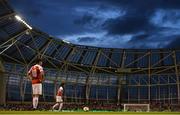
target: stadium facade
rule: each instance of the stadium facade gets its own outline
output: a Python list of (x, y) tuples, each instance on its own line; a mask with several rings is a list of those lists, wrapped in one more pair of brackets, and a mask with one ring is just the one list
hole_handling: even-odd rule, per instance
[(157, 102), (175, 104), (180, 104), (180, 49), (128, 49), (106, 48), (95, 47), (72, 44), (51, 36), (35, 28), (31, 29), (15, 18), (16, 13), (8, 4), (6, 0), (0, 0), (0, 78), (1, 76), (0, 85), (0, 93), (1, 91), (0, 100), (1, 104), (5, 104), (11, 102), (29, 102), (32, 100), (31, 87), (31, 82), (27, 79), (26, 74), (31, 65), (32, 65), (37, 57), (42, 57), (44, 61), (45, 74), (45, 80), (43, 84), (43, 95), (40, 101), (47, 102), (54, 102), (54, 98), (57, 89), (62, 80), (66, 81), (65, 90), (65, 102), (86, 103), (97, 102), (121, 104), (122, 103), (146, 103)]

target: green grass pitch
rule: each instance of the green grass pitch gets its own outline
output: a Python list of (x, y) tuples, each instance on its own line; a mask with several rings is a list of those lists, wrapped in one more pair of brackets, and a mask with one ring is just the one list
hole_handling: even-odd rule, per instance
[(105, 115), (103, 114), (108, 115), (180, 115), (180, 112), (61, 112), (45, 111), (0, 111), (0, 114), (7, 115), (11, 114), (16, 115), (21, 115), (19, 114), (28, 115), (41, 115), (45, 114), (50, 115), (58, 115), (56, 114), (63, 115)]

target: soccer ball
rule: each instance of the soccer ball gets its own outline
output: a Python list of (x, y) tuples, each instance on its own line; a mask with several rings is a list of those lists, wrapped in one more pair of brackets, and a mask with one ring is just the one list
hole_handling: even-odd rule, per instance
[(89, 107), (85, 107), (87, 106), (83, 107), (83, 111), (87, 112), (88, 110), (89, 112)]

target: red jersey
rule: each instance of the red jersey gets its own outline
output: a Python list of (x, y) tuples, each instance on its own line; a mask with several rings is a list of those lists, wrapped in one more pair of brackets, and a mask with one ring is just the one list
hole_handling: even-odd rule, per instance
[(60, 86), (57, 92), (57, 96), (63, 96), (63, 88), (64, 87)]
[(29, 74), (32, 79), (32, 84), (42, 83), (44, 72), (42, 66), (41, 66), (37, 64), (33, 66), (32, 66), (28, 73), (28, 76)]

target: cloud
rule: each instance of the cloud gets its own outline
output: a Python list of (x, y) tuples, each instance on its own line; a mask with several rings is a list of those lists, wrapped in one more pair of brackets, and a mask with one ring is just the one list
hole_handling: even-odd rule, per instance
[[(79, 18), (79, 14), (75, 13), (74, 8), (78, 4), (74, 4), (74, 2), (71, 3), (70, 1), (62, 0), (61, 1), (57, 0), (53, 0), (53, 2), (52, 2), (48, 0), (22, 0), (24, 1), (16, 0), (18, 1), (11, 0), (10, 3), (14, 6), (16, 11), (20, 12), (21, 17), (25, 17), (25, 19), (28, 23), (34, 27), (39, 29), (51, 35), (56, 36), (61, 34), (62, 35), (72, 34), (79, 33), (86, 31), (90, 31), (88, 30), (90, 29), (82, 26), (77, 26), (75, 23), (74, 25), (74, 20)], [(72, 9), (71, 7), (72, 5)]]
[(21, 0), (23, 1), (17, 0), (9, 0), (10, 4), (11, 5), (15, 7), (15, 8), (19, 8), (15, 10), (20, 14), (22, 14), (27, 17), (29, 16), (30, 17), (36, 17), (40, 16), (43, 12), (44, 7), (39, 4), (37, 3), (39, 2), (34, 1), (34, 2), (27, 0)]
[(133, 36), (133, 38), (128, 42), (130, 43), (134, 43), (139, 41), (142, 42), (147, 40), (147, 38), (151, 35), (147, 34), (143, 33), (143, 34)]
[(178, 0), (172, 0), (174, 1), (170, 0), (145, 0), (147, 1), (143, 0), (130, 0), (132, 1), (126, 0), (90, 0), (92, 1), (86, 0), (82, 0), (85, 1), (100, 3), (104, 3), (109, 4), (115, 6), (121, 6), (128, 7), (134, 9), (139, 8), (147, 10), (160, 9), (158, 8), (162, 9), (160, 8), (167, 9), (180, 9), (180, 1)]
[(74, 23), (80, 25), (92, 24), (97, 22), (97, 19), (91, 15), (87, 14), (84, 15), (79, 19), (74, 20)]
[(112, 19), (107, 21), (103, 24), (103, 28), (108, 31), (108, 34), (115, 34), (113, 35), (122, 34), (128, 34), (146, 31), (150, 31), (148, 30), (154, 28), (154, 26), (147, 21), (149, 20), (141, 17), (135, 17), (137, 16), (133, 17), (129, 16), (127, 17), (120, 18), (114, 19)]
[(28, 23), (34, 27), (38, 28), (43, 31), (54, 36), (59, 37), (76, 44), (98, 46), (105, 47), (128, 48), (160, 48), (176, 46), (178, 45), (170, 45), (173, 44), (180, 43), (178, 36), (180, 35), (180, 0), (130, 0), (132, 1), (124, 0), (60, 0), (53, 0), (53, 2), (49, 0), (9, 0), (10, 4), (25, 18)]
[(89, 42), (93, 42), (98, 38), (92, 37), (80, 37), (76, 39), (79, 41), (77, 42), (87, 42), (85, 43)]
[(172, 9), (174, 10), (158, 9), (160, 10), (157, 10), (151, 18), (150, 20), (151, 22), (152, 23), (157, 26), (161, 27), (165, 27), (171, 29), (169, 28), (173, 28), (180, 29), (180, 10), (176, 10)]
[(160, 2), (159, 3), (159, 7), (165, 9), (180, 9), (180, 1), (178, 0), (172, 0), (174, 1), (170, 0), (164, 0), (166, 1), (159, 0)]
[(180, 49), (180, 35), (179, 36), (175, 36), (177, 37), (165, 47), (167, 48), (176, 48)]
[(130, 2), (125, 1), (127, 0), (118, 1), (114, 0), (110, 3), (117, 5), (118, 5), (123, 8), (122, 9), (126, 10), (126, 14), (122, 17), (118, 17), (115, 19), (110, 19), (105, 22), (102, 26), (103, 29), (109, 33), (107, 34), (113, 35), (130, 34), (140, 32), (147, 32), (151, 30), (151, 29), (155, 29), (157, 27), (154, 25), (149, 20), (149, 19), (154, 13), (156, 11), (157, 3), (153, 1), (147, 1), (141, 0), (137, 1), (133, 0)]
[(91, 6), (87, 7), (86, 5), (86, 7), (82, 6), (83, 7), (77, 7), (74, 9), (76, 13), (77, 14), (79, 15), (78, 19), (76, 19), (74, 20), (74, 24), (76, 24), (76, 26), (82, 26), (87, 29), (96, 30), (96, 31), (99, 30), (103, 29), (101, 27), (101, 26), (106, 20), (110, 19), (114, 19), (121, 16), (125, 15), (125, 11), (124, 11), (121, 9), (116, 7), (110, 6), (106, 6), (102, 5), (100, 6)]
[(102, 38), (105, 37), (103, 36), (107, 34), (103, 32), (98, 32), (94, 33), (94, 32), (92, 33), (82, 33), (80, 34), (66, 35), (62, 37), (67, 41), (69, 41), (74, 44), (85, 45), (98, 46), (98, 44), (102, 42)]
[[(129, 40), (127, 44), (130, 46), (132, 47), (130, 48), (137, 48), (139, 49), (144, 48), (148, 49), (147, 48), (155, 49), (153, 48), (165, 48), (169, 47), (169, 48), (171, 47), (172, 49), (172, 45), (168, 45), (173, 41), (178, 44), (180, 43), (177, 37), (180, 36), (179, 34), (176, 34), (176, 31), (174, 34), (173, 31), (166, 31), (168, 32), (162, 31), (164, 32), (158, 31), (160, 32), (155, 32), (152, 34), (147, 34), (145, 33), (137, 35), (133, 35), (131, 39), (132, 40)], [(173, 34), (170, 34), (168, 33), (172, 33)]]

